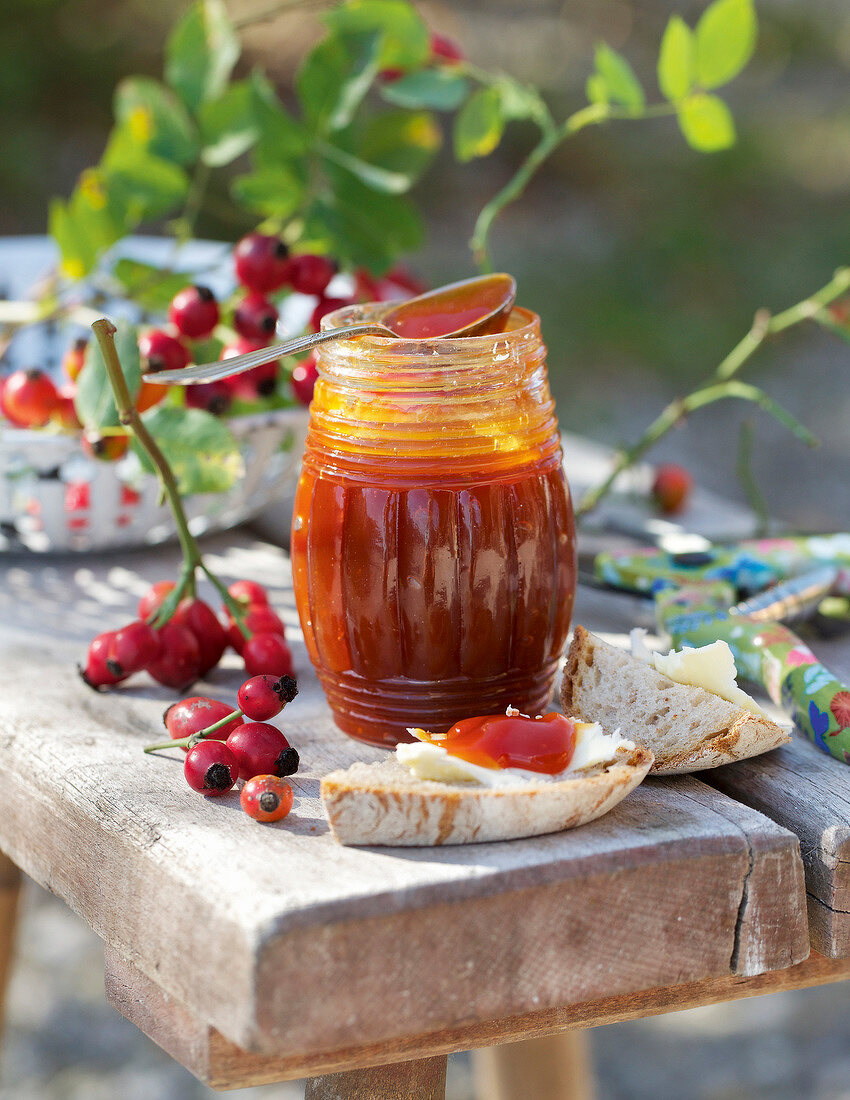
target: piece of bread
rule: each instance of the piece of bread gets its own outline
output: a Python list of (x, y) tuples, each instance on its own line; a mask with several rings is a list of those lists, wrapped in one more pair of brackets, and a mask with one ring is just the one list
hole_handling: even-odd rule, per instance
[(496, 789), (419, 779), (393, 757), (380, 763), (358, 763), (323, 777), (320, 794), (335, 838), (345, 845), (429, 846), (515, 839), (559, 831), (589, 822), (607, 812), (640, 783), (651, 767), (652, 755), (647, 749), (637, 748), (618, 754), (617, 761), (559, 781), (529, 781), (527, 786)]
[(562, 682), (561, 699), (565, 713), (583, 721), (594, 721), (651, 750), (655, 758), (650, 772), (661, 775), (687, 773), (714, 767), (761, 754), (791, 740), (786, 732), (767, 718), (745, 710), (704, 689), (675, 682), (644, 661), (576, 626)]

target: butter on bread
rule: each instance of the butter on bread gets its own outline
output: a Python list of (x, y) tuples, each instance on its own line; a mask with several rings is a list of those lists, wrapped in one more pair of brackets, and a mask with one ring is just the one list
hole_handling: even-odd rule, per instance
[(609, 763), (557, 780), (540, 778), (509, 787), (491, 788), (471, 784), (418, 779), (394, 757), (378, 763), (358, 763), (325, 776), (321, 782), (321, 797), (334, 837), (344, 845), (428, 846), (496, 841), (540, 835), (575, 827), (598, 818), (612, 808), (642, 781), (652, 765), (652, 753), (636, 746)]
[(787, 732), (767, 718), (700, 687), (678, 683), (628, 651), (611, 645), (576, 625), (562, 682), (561, 700), (565, 713), (584, 721), (596, 721), (609, 728), (619, 727), (622, 735), (651, 750), (655, 758), (651, 770), (652, 774), (680, 774), (711, 768), (764, 753), (790, 741)]

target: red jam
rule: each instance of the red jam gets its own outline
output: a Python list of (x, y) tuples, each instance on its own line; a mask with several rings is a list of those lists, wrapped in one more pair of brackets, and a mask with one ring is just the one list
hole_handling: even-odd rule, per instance
[[(567, 635), (575, 589), (575, 540), (573, 519), (537, 318), (516, 307), (502, 334), (414, 343), (369, 336), (327, 344), (318, 354), (319, 371), (294, 513), (291, 545), (294, 591), (306, 645), (340, 729), (371, 744), (394, 746), (411, 727), (443, 732), (461, 717), (503, 712), (509, 704), (530, 715), (548, 708), (560, 655)], [(369, 307), (362, 307), (354, 319), (369, 318)]]
[[(473, 280), (452, 288), (452, 293), (441, 294), (439, 309), (430, 296), (423, 297), (421, 301), (407, 301), (393, 317), (390, 326), (399, 337), (418, 340), (436, 338), (455, 332), (475, 323), (503, 304), (504, 286), (502, 282), (495, 281), (490, 285), (479, 280)], [(497, 318), (487, 331), (493, 332), (502, 331), (503, 323)]]
[(493, 769), (516, 768), (552, 775), (562, 772), (571, 762), (575, 748), (575, 721), (558, 713), (550, 713), (542, 717), (532, 718), (516, 715), (497, 715), (469, 718), (456, 723), (446, 735), (435, 738), (433, 743), (446, 749), (448, 753), (478, 766)]

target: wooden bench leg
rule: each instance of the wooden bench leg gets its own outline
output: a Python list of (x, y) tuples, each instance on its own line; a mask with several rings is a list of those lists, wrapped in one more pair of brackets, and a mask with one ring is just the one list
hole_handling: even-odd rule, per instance
[(11, 964), (14, 947), (15, 930), (21, 879), (21, 873), (15, 864), (0, 851), (0, 1034), (2, 1034), (3, 1014), (6, 988), (11, 968)]
[(445, 1055), (393, 1064), (332, 1074), (311, 1078), (306, 1083), (305, 1100), (445, 1100), (446, 1070), (447, 1060)]
[(591, 1059), (589, 1055), (587, 1033), (581, 1030), (570, 1030), (558, 1034), (473, 1051), (476, 1093), (479, 1100), (527, 1100), (538, 1097), (550, 1100), (592, 1100), (594, 1093)]

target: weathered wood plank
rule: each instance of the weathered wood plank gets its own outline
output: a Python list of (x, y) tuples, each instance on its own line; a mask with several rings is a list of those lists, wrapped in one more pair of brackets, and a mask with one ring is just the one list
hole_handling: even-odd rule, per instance
[(830, 957), (850, 956), (850, 768), (827, 756), (801, 738), (796, 738), (791, 744), (767, 756), (745, 763), (724, 767), (705, 774), (706, 781), (730, 796), (755, 808), (799, 836), (809, 898), (812, 944), (815, 949)]
[(831, 960), (814, 953), (803, 962), (789, 968), (752, 977), (729, 976), (698, 981), (535, 1012), (496, 1021), (478, 1021), (456, 1028), (313, 1054), (294, 1054), (285, 1058), (245, 1052), (166, 993), (157, 984), (109, 948), (105, 958), (107, 997), (112, 1005), (198, 1078), (218, 1089), (233, 1089), (329, 1073), (341, 1069), (371, 1066), (513, 1042), (701, 1006), (820, 985), (850, 979), (850, 960)]
[(445, 1100), (446, 1070), (446, 1056), (433, 1057), (310, 1078), (306, 1083), (305, 1100)]

